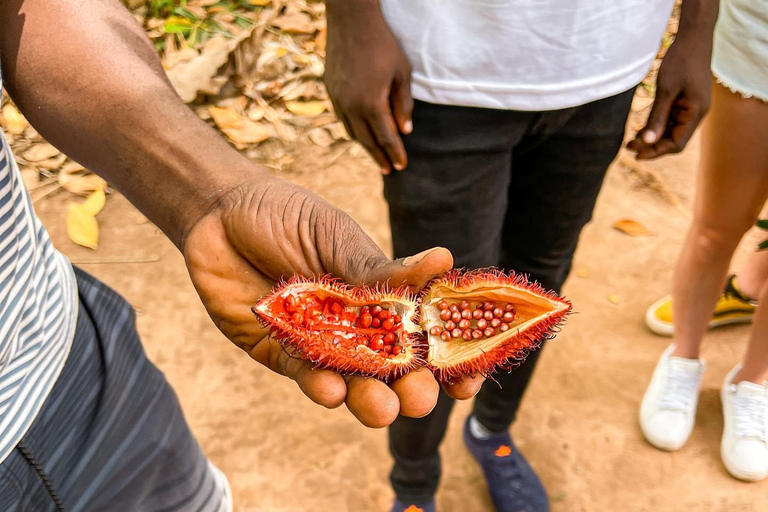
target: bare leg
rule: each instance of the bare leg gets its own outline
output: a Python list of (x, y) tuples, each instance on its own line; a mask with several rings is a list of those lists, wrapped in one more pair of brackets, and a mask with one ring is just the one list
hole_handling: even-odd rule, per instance
[[(768, 104), (752, 99), (744, 99), (718, 84), (714, 84), (711, 111), (704, 123), (702, 135), (702, 155), (693, 223), (676, 266), (673, 285), (673, 316), (675, 320), (675, 349), (672, 355), (685, 358), (698, 358), (700, 344), (724, 283), (730, 260), (737, 245), (744, 234), (755, 222), (768, 194)], [(768, 317), (760, 324), (765, 326), (764, 334), (768, 337)]]
[[(739, 270), (737, 283), (740, 291), (751, 299), (757, 299), (761, 294), (762, 289), (765, 283), (768, 282), (768, 251), (756, 251), (751, 253), (744, 266)], [(761, 215), (761, 218), (768, 218), (768, 212), (764, 211)], [(765, 237), (768, 238), (768, 233)]]

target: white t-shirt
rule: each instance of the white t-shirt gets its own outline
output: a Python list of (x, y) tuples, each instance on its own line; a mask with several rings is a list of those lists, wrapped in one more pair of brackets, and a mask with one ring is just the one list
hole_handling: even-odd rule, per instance
[(638, 84), (647, 73), (657, 52), (675, 0), (380, 0), (384, 16), (407, 55), (413, 69), (412, 93), (415, 98), (432, 103), (516, 110), (549, 110), (572, 107), (620, 93)]

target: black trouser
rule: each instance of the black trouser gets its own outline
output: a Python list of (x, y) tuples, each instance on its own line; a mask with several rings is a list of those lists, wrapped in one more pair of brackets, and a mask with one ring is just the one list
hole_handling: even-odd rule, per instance
[[(634, 89), (615, 96), (574, 108), (542, 112), (507, 111), (416, 103), (413, 116), (414, 132), (404, 140), (409, 160), (407, 169), (384, 177), (384, 193), (389, 205), (395, 258), (410, 255), (435, 246), (444, 246), (452, 251), (457, 267), (497, 266), (526, 273), (546, 287), (559, 291), (571, 268), (572, 257), (581, 231), (590, 218), (606, 170), (620, 148)], [(422, 419), (400, 417), (390, 428), (390, 446), (395, 462), (391, 477), (395, 492), (401, 501), (421, 503), (429, 501), (436, 491), (440, 473), (439, 448), (454, 401), (442, 393), (434, 412)], [(537, 350), (516, 370), (493, 375), (498, 383), (488, 380), (475, 399), (473, 415), (489, 430), (499, 432), (510, 428), (541, 351)]]

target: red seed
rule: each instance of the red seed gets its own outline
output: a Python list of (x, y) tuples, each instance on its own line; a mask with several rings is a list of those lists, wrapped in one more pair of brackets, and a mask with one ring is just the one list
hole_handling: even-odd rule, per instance
[(378, 316), (382, 321), (389, 318), (391, 315), (390, 311), (386, 310), (382, 310), (378, 315)]
[(451, 304), (449, 307), (450, 311), (455, 312), (459, 311), (459, 309), (458, 305), (454, 304)]
[(402, 320), (401, 316), (397, 314), (393, 314), (392, 317), (395, 323), (396, 324), (400, 324)]
[(384, 335), (383, 338), (385, 345), (393, 345), (396, 339), (396, 337), (394, 333), (389, 332)]
[(338, 302), (334, 301), (331, 305), (331, 311), (337, 315), (341, 314), (341, 313), (343, 309), (342, 305)]
[(502, 323), (499, 328), (501, 332), (505, 332), (505, 331), (509, 330), (510, 326), (506, 323)]
[(301, 312), (296, 312), (292, 314), (291, 318), (293, 323), (297, 325), (303, 325), (304, 320), (304, 316)]
[(443, 341), (450, 341), (451, 339), (451, 334), (450, 332), (446, 330), (441, 333), (440, 336)]
[(363, 313), (360, 317), (360, 323), (363, 328), (367, 328), (371, 326), (373, 318), (371, 314), (366, 312), (367, 313)]
[(385, 345), (383, 337), (381, 334), (375, 334), (371, 339), (370, 343), (370, 347), (371, 349), (376, 351), (381, 350), (383, 349)]
[(452, 313), (451, 320), (458, 323), (462, 318), (461, 313), (457, 311)]
[(456, 328), (456, 323), (451, 320), (448, 320), (444, 325), (445, 329), (449, 331), (455, 328)]
[(370, 311), (370, 307), (366, 305), (367, 306), (362, 306), (360, 309), (360, 313), (361, 315), (365, 313), (369, 313)]
[(393, 351), (393, 346), (389, 345), (385, 345), (383, 350), (389, 354), (391, 354)]
[(458, 323), (458, 327), (462, 329), (466, 329), (469, 328), (471, 323), (470, 320), (462, 318)]
[(293, 295), (289, 295), (285, 297), (284, 302), (284, 308), (290, 312), (294, 312), (296, 309), (298, 305), (298, 298)]
[(376, 305), (371, 308), (371, 312), (373, 316), (379, 316), (383, 308), (381, 306), (377, 305)]
[(373, 318), (371, 323), (371, 327), (376, 328), (382, 327), (381, 326), (382, 321), (378, 318)]
[(478, 320), (476, 324), (477, 325), (477, 329), (483, 330), (484, 329), (488, 326), (488, 321), (484, 318), (482, 318)]
[(499, 308), (495, 308), (493, 311), (494, 316), (498, 318), (501, 318), (504, 314), (504, 313), (503, 309)]
[(483, 312), (481, 309), (477, 309), (472, 313), (472, 317), (477, 320), (483, 318)]
[(483, 307), (484, 310), (487, 311), (492, 311), (495, 307), (495, 305), (491, 302), (486, 302)]
[(394, 327), (395, 323), (393, 318), (389, 317), (382, 321), (381, 326), (386, 330), (392, 330)]
[(515, 306), (512, 304), (509, 303), (505, 305), (504, 310), (508, 312), (510, 311), (514, 311), (515, 310)]
[(489, 338), (495, 335), (495, 329), (491, 327), (487, 327), (483, 332), (484, 335)]
[(486, 310), (484, 313), (484, 317), (485, 319), (490, 321), (491, 320), (494, 318), (493, 312), (489, 310)]
[(493, 318), (490, 323), (491, 327), (497, 328), (502, 323), (500, 319), (496, 318)]
[(378, 354), (379, 355), (383, 357), (388, 357), (388, 355), (386, 351), (382, 349), (377, 352)]
[(484, 307), (484, 302), (480, 301), (476, 306), (476, 309), (482, 310)]
[(369, 342), (368, 339), (362, 336), (358, 336), (356, 339), (357, 346), (358, 345), (362, 345), (367, 346)]
[(472, 317), (472, 311), (468, 309), (463, 309), (461, 312), (461, 314), (462, 318), (467, 319), (471, 319)]
[(440, 300), (437, 304), (438, 309), (443, 310), (449, 309), (448, 308), (448, 304), (446, 300)]
[(443, 331), (443, 329), (439, 326), (434, 326), (430, 329), (429, 334), (433, 336), (437, 336), (441, 334)]
[(472, 335), (473, 339), (479, 339), (483, 337), (483, 331), (478, 329), (476, 329), (472, 331)]
[(447, 309), (443, 309), (440, 313), (440, 319), (444, 321), (449, 321), (452, 315), (451, 311)]
[(469, 309), (470, 305), (468, 301), (464, 300), (460, 302), (460, 309), (462, 310)]
[(462, 338), (467, 341), (469, 341), (473, 339), (472, 329), (467, 329), (465, 330), (464, 330), (462, 334)]
[(397, 356), (398, 355), (402, 352), (402, 346), (398, 345), (397, 345), (393, 347), (393, 355)]
[(462, 336), (462, 330), (458, 328), (454, 328), (451, 332), (452, 339), (453, 338), (458, 338)]
[(503, 316), (503, 320), (508, 323), (513, 321), (515, 318), (515, 313), (511, 312), (505, 312)]

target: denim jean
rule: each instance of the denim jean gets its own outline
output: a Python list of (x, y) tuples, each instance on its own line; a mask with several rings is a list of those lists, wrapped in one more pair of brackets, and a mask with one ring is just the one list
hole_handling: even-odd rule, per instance
[[(578, 107), (542, 112), (507, 111), (416, 102), (413, 116), (414, 132), (403, 139), (410, 160), (406, 169), (384, 177), (384, 193), (389, 205), (395, 258), (405, 256), (439, 245), (451, 249), (457, 267), (473, 268), (494, 266), (526, 273), (544, 286), (559, 292), (570, 270), (580, 232), (591, 216), (606, 170), (620, 149), (634, 89)], [(440, 476), (439, 448), (454, 401), (442, 392), (436, 408), (426, 417), (418, 419), (399, 417), (389, 430), (390, 448), (395, 461), (391, 476), (392, 485), (400, 501), (426, 503), (434, 496)], [(473, 414), (489, 430), (500, 433), (511, 426), (542, 349), (532, 352), (525, 362), (511, 372), (499, 372), (487, 381), (475, 399)]]

